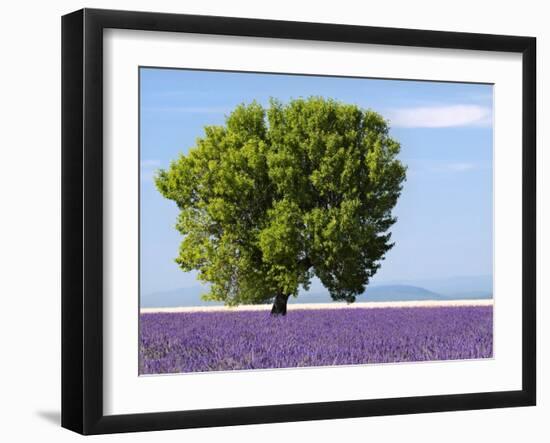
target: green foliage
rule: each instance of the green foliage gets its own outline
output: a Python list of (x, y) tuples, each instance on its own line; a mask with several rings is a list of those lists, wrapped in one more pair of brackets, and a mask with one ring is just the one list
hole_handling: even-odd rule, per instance
[(227, 117), (225, 126), (208, 126), (187, 155), (182, 155), (165, 170), (159, 170), (155, 180), (158, 190), (167, 198), (175, 201), (180, 210), (176, 228), (184, 236), (176, 262), (184, 271), (197, 270), (200, 280), (211, 283), (211, 292), (204, 298), (225, 301), (228, 305), (266, 302), (278, 294), (297, 295), (299, 286), (307, 287), (315, 274), (330, 292), (333, 299), (353, 302), (376, 272), (384, 255), (392, 246), (389, 229), (395, 221), (391, 213), (401, 192), (406, 170), (397, 157), (401, 145), (388, 135), (388, 124), (378, 113), (328, 99), (312, 97), (290, 101), (287, 105), (272, 99), (267, 110), (257, 103), (239, 106)]

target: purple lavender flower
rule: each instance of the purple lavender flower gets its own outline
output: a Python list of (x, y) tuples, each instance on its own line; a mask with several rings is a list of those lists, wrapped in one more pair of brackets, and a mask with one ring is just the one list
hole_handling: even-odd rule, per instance
[(266, 311), (171, 313), (146, 313), (140, 315), (140, 374), (151, 374), (254, 369), (367, 364), (378, 363), (490, 358), (493, 354), (493, 311), (491, 306), (464, 307), (425, 307), (401, 308), (293, 310), (285, 317), (273, 317)]

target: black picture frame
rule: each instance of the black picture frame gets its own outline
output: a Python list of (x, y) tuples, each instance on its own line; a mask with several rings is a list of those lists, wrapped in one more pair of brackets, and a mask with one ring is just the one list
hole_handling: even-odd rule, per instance
[[(536, 404), (536, 38), (526, 37), (402, 29), (174, 14), (84, 9), (63, 16), (62, 21), (62, 426), (82, 434), (96, 434), (311, 420), (524, 406)], [(461, 394), (278, 405), (122, 415), (103, 415), (103, 301), (102, 297), (103, 241), (103, 165), (103, 88), (103, 30), (108, 28), (160, 31), (357, 43), (509, 52), (522, 54), (523, 83), (522, 112), (522, 212), (522, 389), (515, 391), (466, 393)]]

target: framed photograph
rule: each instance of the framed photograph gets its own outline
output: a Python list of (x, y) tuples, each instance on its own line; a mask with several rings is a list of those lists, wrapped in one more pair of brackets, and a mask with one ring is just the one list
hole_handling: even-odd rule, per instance
[(94, 434), (524, 406), (536, 403), (536, 275), (535, 38), (236, 18), (84, 9), (62, 18), (62, 426), (83, 434)]

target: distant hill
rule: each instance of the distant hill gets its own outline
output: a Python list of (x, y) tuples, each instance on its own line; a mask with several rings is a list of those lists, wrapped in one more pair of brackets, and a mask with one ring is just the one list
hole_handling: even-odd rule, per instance
[[(356, 301), (361, 302), (371, 302), (423, 300), (443, 300), (448, 299), (441, 295), (423, 288), (409, 285), (399, 285), (379, 285), (368, 287), (365, 293), (357, 297)], [(333, 301), (327, 290), (326, 292), (304, 293), (298, 297), (289, 299), (289, 303), (327, 303)]]
[(493, 297), (493, 279), (491, 275), (479, 275), (475, 276), (458, 276), (445, 278), (408, 280), (381, 283), (381, 285), (408, 285), (420, 287), (441, 295), (448, 299), (485, 299)]
[(444, 299), (444, 297), (439, 294), (421, 287), (409, 285), (381, 285), (377, 286), (367, 287), (367, 290), (357, 299), (360, 301), (394, 301), (427, 300), (435, 300)]
[(173, 290), (157, 292), (141, 296), (140, 305), (141, 308), (154, 307), (178, 307), (201, 306), (219, 306), (224, 304), (221, 302), (206, 302), (199, 297), (208, 290), (201, 286), (192, 286), (194, 287), (182, 288)]
[[(424, 287), (406, 284), (377, 284), (368, 287), (364, 293), (356, 298), (358, 302), (410, 301), (431, 300), (476, 299), (485, 299), (492, 298), (492, 291), (482, 289), (476, 290), (474, 286), (458, 285), (454, 293), (448, 292), (444, 293), (435, 291)], [(199, 297), (208, 289), (202, 286), (189, 287), (143, 295), (141, 299), (141, 307), (176, 307), (199, 306), (210, 306), (223, 305), (223, 302), (205, 302)], [(321, 286), (317, 285), (312, 290), (303, 292), (297, 297), (291, 297), (288, 303), (327, 303), (332, 301), (328, 291)]]
[(482, 293), (486, 295), (488, 294), (492, 296), (493, 290), (493, 279), (491, 275), (482, 275), (480, 276), (462, 276), (444, 279), (423, 282), (422, 286), (436, 291), (445, 295), (466, 294)]

